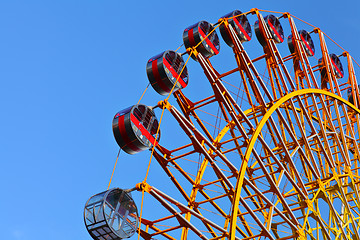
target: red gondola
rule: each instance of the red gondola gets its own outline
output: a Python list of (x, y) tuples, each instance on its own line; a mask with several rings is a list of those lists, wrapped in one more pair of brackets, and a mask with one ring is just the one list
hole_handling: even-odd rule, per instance
[[(299, 30), (301, 31), (298, 31), (301, 41), (307, 55), (308, 56), (314, 56), (315, 52), (315, 47), (312, 39), (310, 35), (307, 31), (303, 30)], [(288, 44), (290, 52), (293, 53), (295, 52), (294, 40), (292, 35), (289, 35), (288, 40)]]
[[(155, 91), (162, 95), (167, 95), (171, 90), (174, 86), (174, 91), (181, 89), (186, 87), (188, 83), (188, 72), (183, 59), (180, 54), (170, 50), (168, 50), (151, 58), (147, 63), (146, 69), (148, 78), (151, 84)], [(181, 73), (181, 76), (178, 75)]]
[[(201, 21), (185, 29), (183, 35), (183, 41), (186, 48), (194, 47), (200, 45), (195, 49), (206, 58), (208, 58), (219, 53), (220, 48), (220, 44), (218, 36), (214, 30), (207, 38), (206, 36), (214, 29), (213, 25), (206, 21)], [(196, 57), (192, 55), (192, 58), (196, 60)]]
[[(284, 40), (284, 32), (280, 22), (275, 16), (270, 14), (264, 17), (264, 20), (272, 37), (275, 41), (275, 43), (282, 43)], [(254, 30), (255, 28), (255, 33), (259, 42), (260, 42), (263, 47), (267, 46), (266, 45), (266, 39), (262, 34), (260, 30), (260, 27), (258, 19), (255, 23)]]
[[(336, 78), (342, 78), (344, 77), (344, 73), (343, 66), (339, 58), (336, 54), (332, 53), (333, 54), (329, 54), (330, 60), (333, 67), (333, 68)], [(321, 79), (323, 80), (327, 80), (327, 77), (326, 70), (324, 67), (321, 71)], [(323, 61), (321, 57), (318, 62), (319, 64), (323, 65), (322, 61)]]
[[(250, 41), (252, 36), (251, 27), (246, 15), (241, 15), (242, 13), (241, 11), (237, 10), (234, 11), (229, 13), (223, 16), (222, 18), (228, 18), (228, 22), (232, 27), (235, 31), (236, 34), (241, 42), (243, 42)], [(224, 24), (221, 24), (219, 27), (221, 35), (224, 40), (228, 46), (233, 47), (234, 47), (234, 45), (230, 36)]]
[(159, 124), (157, 119), (151, 107), (142, 104), (138, 104), (123, 110), (117, 113), (114, 117), (112, 125), (114, 136), (117, 142), (121, 149), (130, 154), (134, 154), (141, 151), (151, 148), (151, 146), (156, 145), (159, 140), (160, 136), (160, 129), (156, 140), (156, 135)]

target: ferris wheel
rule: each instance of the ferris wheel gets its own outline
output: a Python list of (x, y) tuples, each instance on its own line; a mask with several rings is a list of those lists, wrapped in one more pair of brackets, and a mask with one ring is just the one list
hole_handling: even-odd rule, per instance
[[(118, 112), (113, 119), (113, 129), (115, 140), (124, 152), (133, 154), (149, 149), (149, 163), (156, 160), (166, 177), (162, 180), (164, 185), (156, 186), (145, 176), (144, 181), (120, 188), (112, 188), (91, 197), (85, 205), (84, 216), (85, 225), (92, 238), (98, 240), (133, 238), (182, 240), (211, 239), (360, 239), (359, 157), (360, 153), (359, 88), (356, 79), (352, 57), (341, 48), (332, 49), (326, 41), (327, 37), (321, 30), (289, 14), (252, 9), (248, 12), (234, 11), (223, 16), (214, 24), (202, 20), (186, 28), (183, 33), (184, 53), (167, 50), (149, 59), (146, 68), (149, 83), (157, 93), (165, 97), (159, 103), (137, 104)], [(184, 92), (191, 87), (191, 72), (187, 68), (190, 63), (203, 71), (203, 83), (208, 92), (196, 89), (200, 93), (190, 96)], [(224, 71), (212, 61), (221, 53), (218, 31), (225, 43), (222, 48), (232, 48), (233, 56), (222, 63), (235, 68)], [(173, 142), (161, 141), (170, 130), (162, 129), (160, 138), (161, 123), (166, 114), (177, 128)], [(135, 202), (131, 194), (142, 194), (143, 200), (151, 203), (152, 215), (146, 215), (142, 202)], [(261, 52), (256, 56), (246, 49), (246, 45), (255, 41)]]

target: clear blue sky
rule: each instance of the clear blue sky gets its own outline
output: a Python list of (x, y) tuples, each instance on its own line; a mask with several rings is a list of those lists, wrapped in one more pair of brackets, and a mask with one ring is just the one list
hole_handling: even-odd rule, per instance
[[(84, 204), (91, 195), (106, 190), (118, 149), (112, 134), (111, 125), (112, 118), (117, 111), (136, 103), (148, 83), (145, 70), (146, 61), (156, 54), (168, 49), (175, 49), (182, 44), (182, 32), (188, 26), (200, 20), (205, 20), (214, 23), (223, 15), (235, 9), (245, 12), (255, 8), (291, 13), (320, 28), (350, 53), (360, 63), (360, 4), (359, 0), (341, 1), (308, 1), (271, 1), (267, 0), (251, 1), (155, 1), (79, 0), (43, 1), (37, 0), (2, 0), (0, 4), (0, 104), (1, 108), (0, 131), (0, 204), (1, 212), (0, 225), (1, 239), (14, 240), (49, 240), (92, 239), (86, 231), (82, 217)], [(122, 152), (112, 185), (127, 188), (143, 180), (150, 154), (146, 152), (132, 157)], [(154, 105), (162, 98), (149, 89), (145, 99), (145, 104)], [(190, 76), (190, 81), (196, 82), (196, 78)], [(166, 135), (166, 128), (161, 131)], [(150, 173), (149, 178), (156, 178)], [(222, 47), (226, 47), (222, 40)]]

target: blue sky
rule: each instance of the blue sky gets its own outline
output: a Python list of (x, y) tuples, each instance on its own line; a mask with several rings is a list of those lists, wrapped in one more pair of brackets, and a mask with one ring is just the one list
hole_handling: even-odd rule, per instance
[[(228, 12), (238, 9), (244, 12), (256, 8), (290, 13), (320, 28), (360, 62), (360, 13), (360, 4), (359, 0), (341, 1), (264, 1), (155, 1), (85, 0), (39, 1), (12, 0), (0, 2), (0, 102), (1, 106), (0, 133), (0, 200), (2, 216), (0, 221), (1, 239), (14, 240), (25, 240), (92, 239), (86, 231), (82, 217), (84, 204), (90, 196), (106, 189), (116, 157), (118, 147), (112, 135), (111, 122), (115, 113), (137, 102), (148, 83), (145, 70), (146, 62), (149, 58), (167, 49), (175, 49), (182, 44), (182, 33), (185, 28), (201, 19), (214, 23)], [(144, 178), (150, 153), (145, 152), (134, 156), (121, 154), (112, 185), (125, 188), (132, 187)], [(149, 89), (143, 103), (154, 105), (162, 98)], [(150, 172), (149, 178), (156, 182), (156, 176)], [(202, 86), (194, 84), (193, 92)], [(164, 135), (169, 124), (161, 129)], [(196, 78), (190, 76), (190, 81), (196, 82)]]

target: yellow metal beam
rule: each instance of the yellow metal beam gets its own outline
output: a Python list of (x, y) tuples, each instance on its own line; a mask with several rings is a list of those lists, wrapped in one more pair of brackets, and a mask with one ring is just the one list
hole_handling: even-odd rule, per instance
[(355, 111), (360, 114), (360, 110), (352, 104), (339, 96), (333, 93), (324, 90), (318, 89), (303, 89), (296, 91), (292, 92), (281, 98), (268, 110), (260, 122), (249, 142), (248, 147), (245, 153), (245, 156), (242, 162), (239, 172), (235, 189), (235, 195), (233, 205), (232, 213), (230, 221), (230, 239), (235, 240), (236, 224), (237, 216), (238, 208), (239, 210), (238, 204), (240, 200), (240, 196), (243, 183), (248, 162), (250, 158), (252, 152), (254, 148), (255, 143), (258, 137), (261, 133), (263, 127), (271, 116), (276, 110), (278, 108), (283, 104), (290, 99), (294, 97), (303, 95), (308, 94), (319, 94), (331, 97), (345, 104), (350, 108), (351, 108)]

